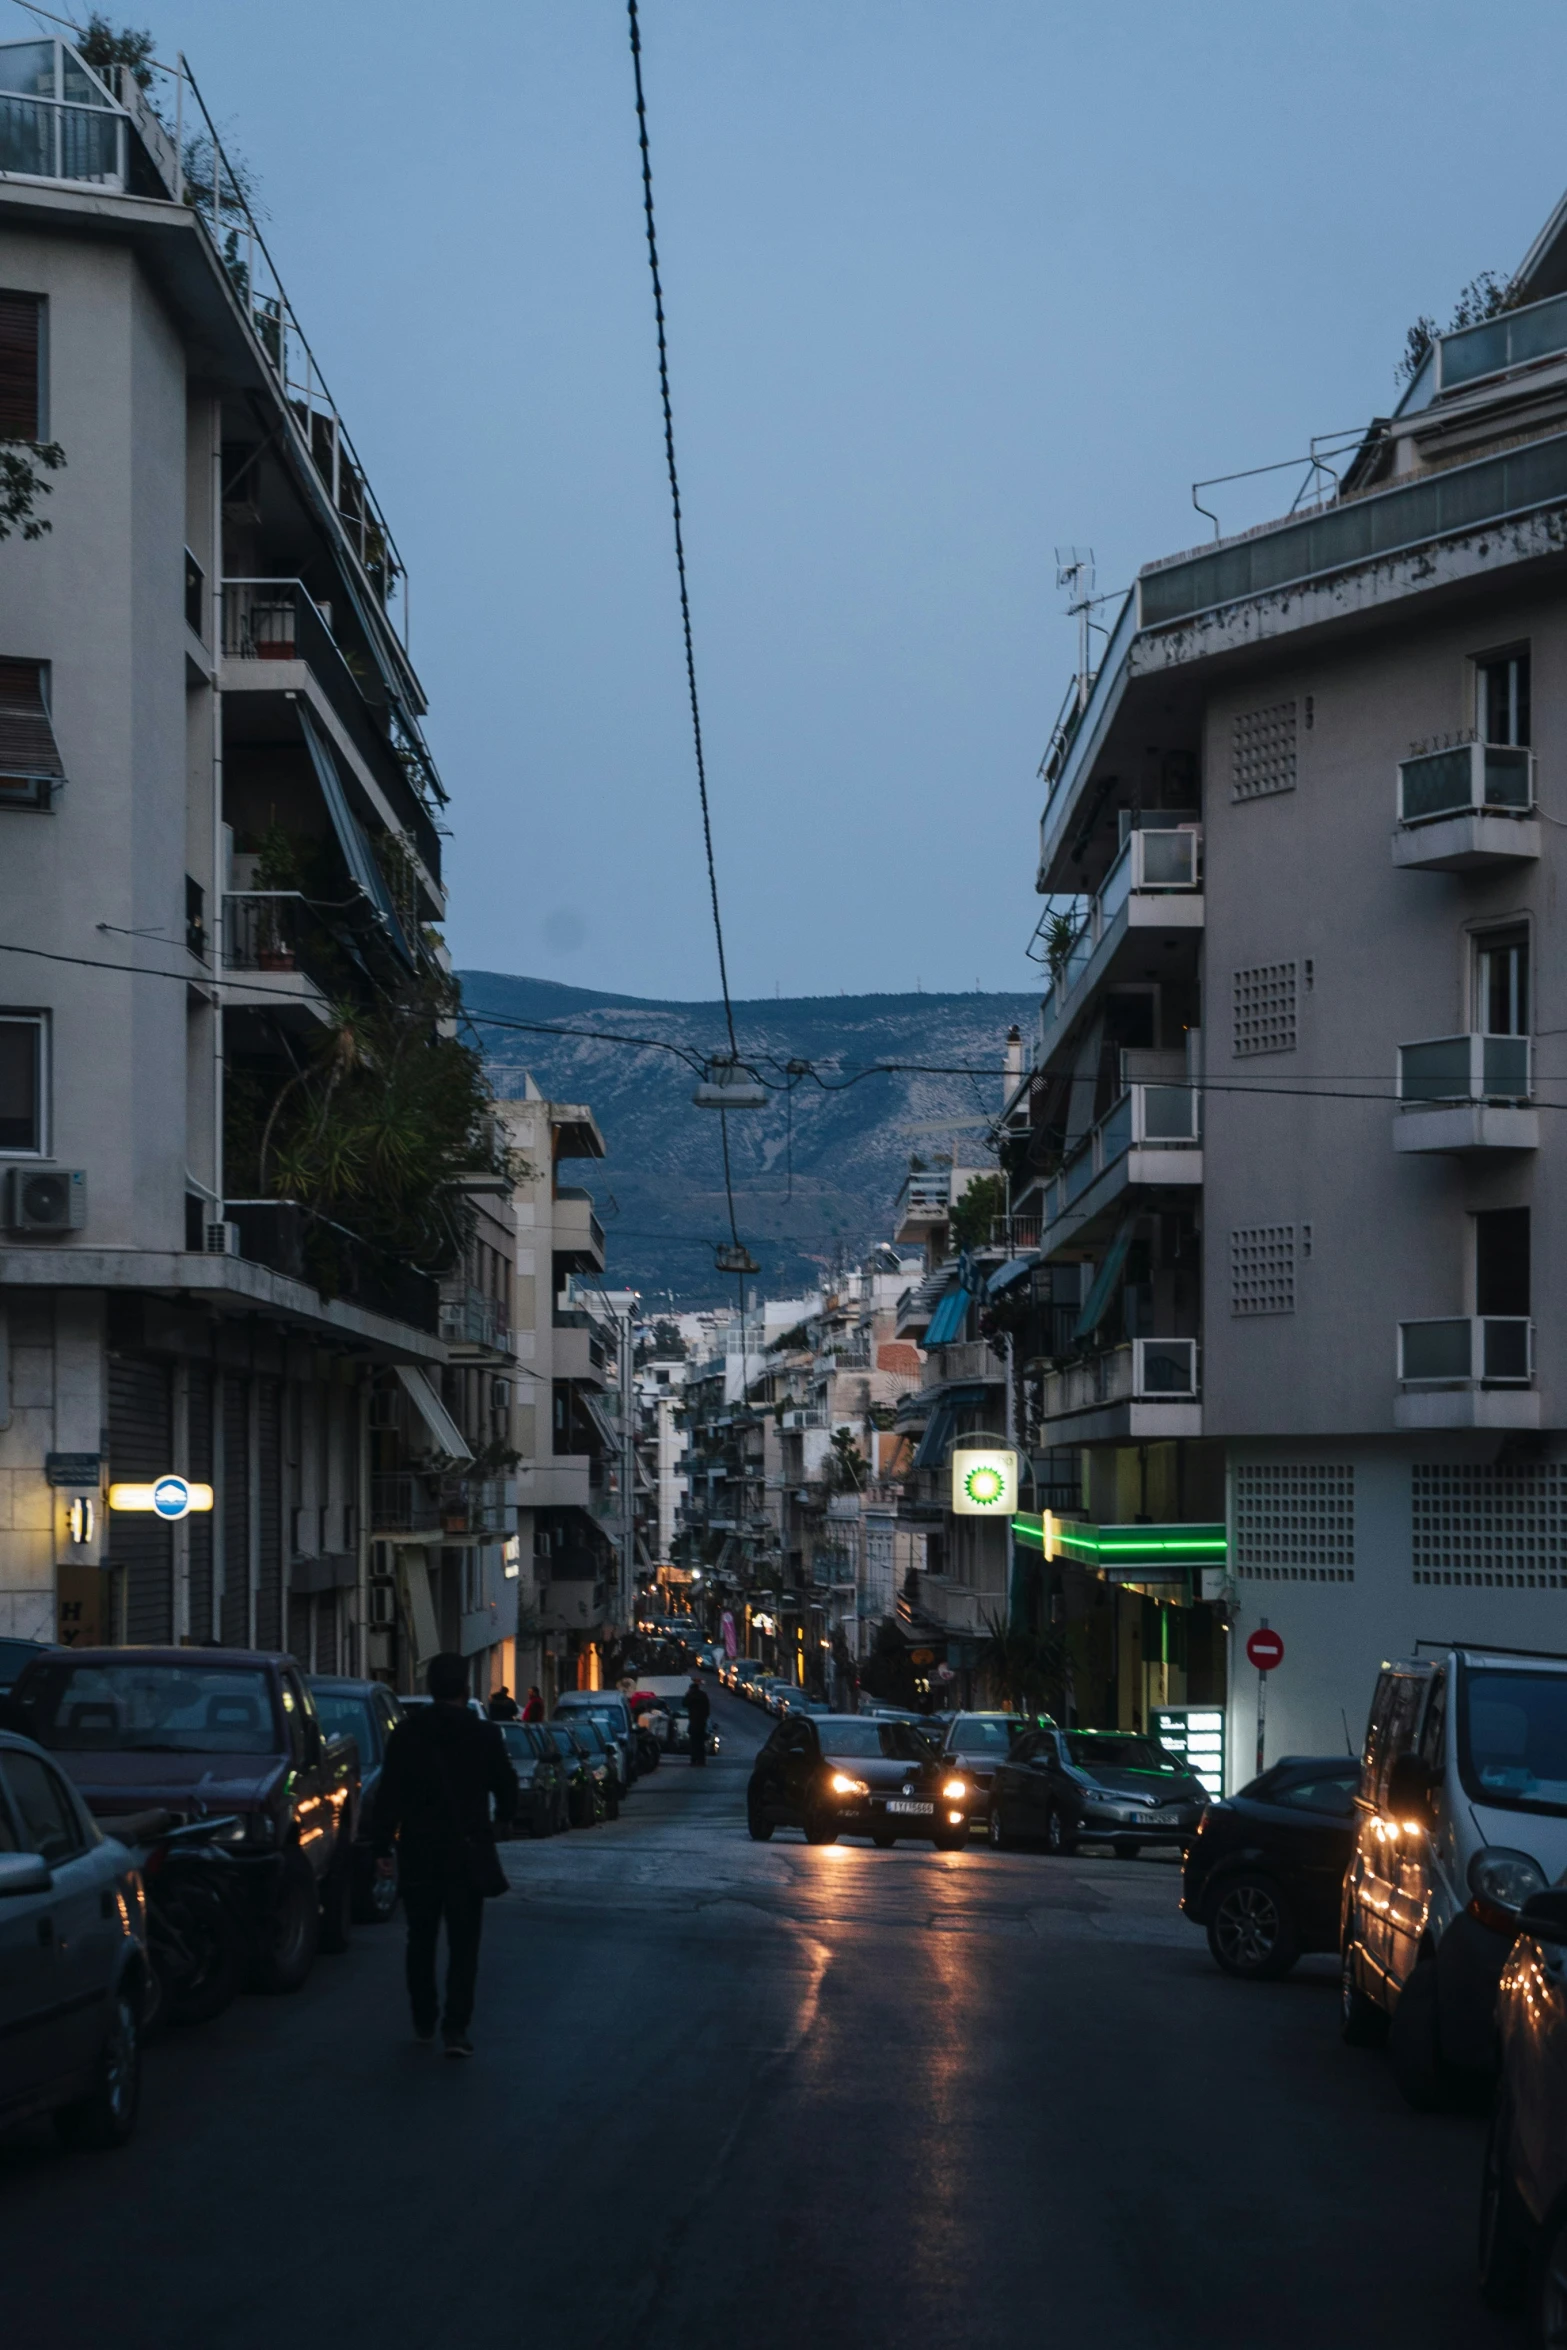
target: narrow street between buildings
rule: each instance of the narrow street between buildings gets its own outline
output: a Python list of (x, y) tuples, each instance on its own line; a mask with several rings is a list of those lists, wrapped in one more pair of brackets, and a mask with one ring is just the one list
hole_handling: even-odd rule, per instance
[(1481, 2123), (1409, 2112), (1380, 2058), (1339, 2045), (1332, 1962), (1308, 1961), (1281, 1985), (1227, 1981), (1176, 1908), (1179, 1869), (1170, 1862), (963, 1852), (746, 1839), (743, 1787), (767, 1717), (719, 1693), (720, 1756), (701, 1774), (674, 1757), (639, 1785), (621, 1820), (587, 1834), (502, 1846), (514, 1891), (488, 1906), (473, 2065), (454, 2067), (411, 2039), (401, 1984), (402, 1927), (363, 1930), (292, 1999), (246, 1998), (201, 2032), (165, 2034), (149, 2051), (142, 2130), (127, 2157), (64, 2154), (41, 2125), (0, 2152), (0, 2231), (8, 2350), (112, 2340), (116, 2350), (251, 2350), (306, 2338), (344, 2350), (431, 2350), (478, 2341), (703, 2350), (709, 2345), (916, 2344), (927, 2350), (1016, 2350), (1021, 2340), (1090, 2340), (1101, 2350), (1314, 2350), (1338, 2340), (1478, 2346), (1515, 2337), (1476, 2306), (1470, 2271)]

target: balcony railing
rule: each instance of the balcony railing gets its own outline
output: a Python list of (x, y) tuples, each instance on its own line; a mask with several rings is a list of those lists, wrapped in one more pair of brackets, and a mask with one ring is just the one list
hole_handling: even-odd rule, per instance
[(1138, 1399), (1196, 1400), (1199, 1396), (1198, 1343), (1194, 1338), (1139, 1338), (1132, 1341), (1132, 1395)]
[(944, 1169), (911, 1172), (901, 1185), (895, 1203), (894, 1220), (897, 1225), (909, 1219), (936, 1221), (944, 1221), (950, 1209), (950, 1172)]
[(325, 1298), (341, 1300), (433, 1334), (437, 1327), (438, 1286), (436, 1280), (295, 1201), (273, 1199), (227, 1200), (222, 1216), (238, 1228), (240, 1256), (315, 1287)]
[(955, 1382), (1001, 1382), (1005, 1376), (1004, 1362), (987, 1339), (960, 1341), (931, 1350), (922, 1366), (921, 1388), (930, 1388)]
[(1461, 1102), (1518, 1103), (1532, 1097), (1532, 1039), (1521, 1036), (1497, 1036), (1474, 1033), (1399, 1046), (1399, 1101), (1406, 1106)]
[(441, 1292), (439, 1334), (447, 1343), (504, 1350), (509, 1338), (509, 1321), (504, 1301), (465, 1285), (443, 1284)]
[(1198, 1341), (1191, 1338), (1141, 1338), (1047, 1372), (1044, 1382), (1043, 1416), (1046, 1420), (1108, 1404), (1136, 1401), (1193, 1402), (1200, 1398)]
[(1491, 812), (1523, 817), (1534, 807), (1534, 756), (1527, 748), (1472, 743), (1412, 757), (1398, 764), (1398, 806), (1400, 823), (1411, 825), (1460, 814)]
[(342, 956), (328, 928), (303, 894), (296, 891), (254, 891), (226, 894), (223, 900), (223, 966), (225, 970), (279, 973), (298, 971), (327, 995), (335, 991), (342, 976)]
[(1024, 1254), (1039, 1247), (1043, 1220), (1038, 1214), (1010, 1216), (992, 1219), (990, 1226), (990, 1244), (992, 1248), (1003, 1249), (1010, 1255)]
[(1528, 1317), (1487, 1317), (1423, 1319), (1398, 1324), (1398, 1376), (1405, 1386), (1528, 1386), (1533, 1378), (1533, 1323)]
[(442, 1488), (440, 1507), (441, 1530), (448, 1535), (468, 1534), (502, 1536), (514, 1531), (515, 1508), (508, 1491), (508, 1481), (503, 1478), (472, 1477), (448, 1481)]
[(1197, 1149), (1201, 1141), (1199, 1095), (1193, 1086), (1133, 1084), (1078, 1143), (1047, 1191), (1047, 1223), (1055, 1220), (1082, 1197), (1099, 1177), (1133, 1149)]
[(1052, 965), (1052, 983), (1043, 1000), (1040, 1017), (1042, 1033), (1050, 1028), (1109, 931), (1133, 895), (1193, 894), (1201, 889), (1201, 827), (1190, 825), (1177, 828), (1148, 828), (1131, 831), (1098, 892), (1086, 904), (1077, 933), (1064, 957)]
[(441, 1499), (434, 1482), (413, 1472), (376, 1475), (371, 1478), (371, 1532), (377, 1534), (440, 1532), (443, 1523)]

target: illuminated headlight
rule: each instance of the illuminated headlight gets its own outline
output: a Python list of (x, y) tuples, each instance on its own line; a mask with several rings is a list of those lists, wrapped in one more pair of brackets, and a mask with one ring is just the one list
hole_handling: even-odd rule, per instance
[(942, 1792), (944, 1797), (950, 1801), (962, 1799), (968, 1792), (967, 1782), (960, 1777), (951, 1779), (944, 1784)]
[(1469, 1889), (1482, 1900), (1507, 1910), (1520, 1910), (1533, 1894), (1546, 1888), (1547, 1879), (1539, 1864), (1526, 1854), (1512, 1849), (1498, 1847), (1485, 1849), (1475, 1855), (1468, 1867)]
[(870, 1791), (868, 1783), (836, 1771), (831, 1778), (831, 1786), (834, 1792), (842, 1796), (861, 1795), (868, 1795)]
[(211, 1841), (216, 1844), (233, 1846), (245, 1843), (252, 1835), (252, 1815), (239, 1815), (229, 1820), (214, 1832)]

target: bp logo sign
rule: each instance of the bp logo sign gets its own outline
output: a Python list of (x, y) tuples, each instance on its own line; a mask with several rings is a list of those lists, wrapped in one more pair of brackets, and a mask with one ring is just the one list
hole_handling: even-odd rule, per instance
[(955, 1514), (999, 1517), (1015, 1515), (1018, 1507), (1018, 1458), (1015, 1450), (987, 1446), (954, 1448), (951, 1467), (951, 1507)]

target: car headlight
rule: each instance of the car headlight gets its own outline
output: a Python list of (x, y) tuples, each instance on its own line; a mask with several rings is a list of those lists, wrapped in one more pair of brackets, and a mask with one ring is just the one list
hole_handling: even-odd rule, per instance
[(834, 1792), (840, 1795), (868, 1795), (870, 1791), (867, 1783), (838, 1771), (832, 1775), (831, 1786)]
[(1507, 1910), (1520, 1910), (1533, 1894), (1546, 1888), (1547, 1880), (1539, 1864), (1527, 1854), (1506, 1847), (1485, 1848), (1474, 1856), (1467, 1869), (1470, 1891), (1482, 1900)]
[(967, 1782), (960, 1777), (946, 1781), (942, 1790), (943, 1796), (949, 1800), (960, 1800), (968, 1793)]

